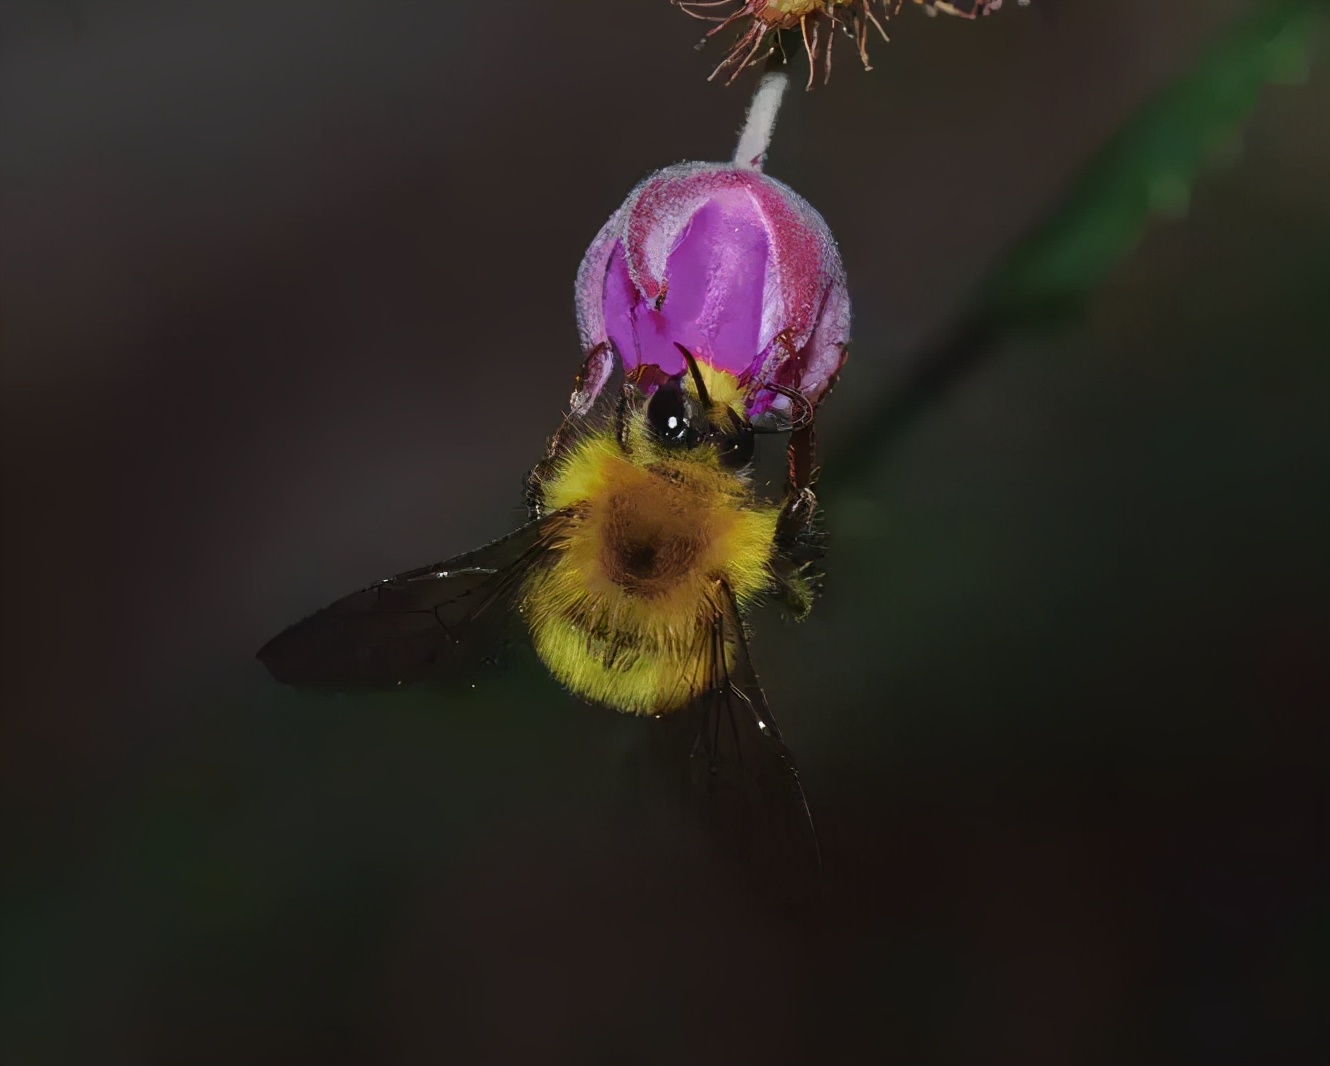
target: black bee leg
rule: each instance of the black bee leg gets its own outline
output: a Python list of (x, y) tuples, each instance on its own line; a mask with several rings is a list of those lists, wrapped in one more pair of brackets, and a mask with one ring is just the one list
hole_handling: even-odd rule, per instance
[(625, 454), (629, 454), (631, 450), (628, 438), (628, 425), (629, 403), (634, 389), (630, 384), (625, 383), (616, 406), (614, 417), (615, 435), (618, 444)]
[(542, 517), (544, 513), (542, 484), (581, 432), (581, 427), (611, 375), (615, 362), (615, 352), (610, 342), (603, 342), (589, 351), (575, 380), (569, 403), (569, 410), (558, 429), (548, 442), (545, 454), (539, 463), (528, 472), (524, 481), (524, 499), (532, 520)]
[(541, 460), (529, 470), (524, 480), (524, 499), (531, 521), (544, 516), (544, 500), (543, 483), (553, 469), (575, 435), (571, 415), (565, 415), (560, 427), (548, 442), (545, 453)]
[(580, 421), (574, 412), (568, 412), (547, 444), (544, 456), (527, 474), (524, 480), (524, 498), (531, 521), (544, 516), (544, 501), (543, 484), (580, 433)]
[(544, 513), (544, 499), (542, 487), (543, 477), (547, 469), (543, 461), (530, 469), (524, 478), (523, 493), (523, 500), (528, 512), (528, 518), (532, 521), (539, 519)]

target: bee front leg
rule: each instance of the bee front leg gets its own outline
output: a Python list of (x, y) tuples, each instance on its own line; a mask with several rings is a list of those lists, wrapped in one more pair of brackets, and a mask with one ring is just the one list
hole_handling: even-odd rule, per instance
[(814, 427), (811, 420), (791, 431), (787, 448), (787, 475), (786, 498), (777, 521), (776, 538), (784, 550), (795, 548), (803, 537), (811, 532), (818, 502), (812, 488), (817, 472), (814, 464), (815, 442)]
[[(532, 520), (543, 517), (544, 505), (542, 485), (568, 450), (581, 435), (603, 393), (616, 365), (617, 353), (610, 342), (606, 341), (593, 346), (586, 354), (583, 365), (576, 377), (569, 401), (569, 410), (555, 434), (551, 437), (544, 456), (539, 463), (528, 472), (524, 482), (524, 497)], [(622, 422), (621, 412), (618, 418)]]
[(813, 566), (823, 553), (813, 534), (818, 502), (811, 486), (817, 473), (814, 463), (814, 434), (811, 420), (791, 432), (788, 448), (788, 470), (785, 502), (777, 519), (776, 535), (777, 555), (773, 565), (777, 596), (797, 621), (806, 617), (820, 588), (820, 575)]
[(572, 411), (564, 416), (559, 428), (549, 440), (543, 458), (526, 473), (524, 481), (524, 498), (531, 521), (544, 517), (544, 483), (578, 436), (578, 427)]
[(578, 417), (585, 417), (591, 410), (612, 374), (615, 363), (615, 350), (610, 342), (605, 341), (596, 345), (587, 352), (583, 365), (576, 378), (570, 400), (571, 413)]

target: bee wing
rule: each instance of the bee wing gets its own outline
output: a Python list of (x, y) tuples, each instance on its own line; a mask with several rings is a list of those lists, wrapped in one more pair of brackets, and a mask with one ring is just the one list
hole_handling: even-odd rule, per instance
[(751, 871), (780, 877), (782, 885), (813, 882), (822, 868), (816, 834), (795, 762), (782, 739), (750, 659), (744, 628), (731, 590), (720, 582), (713, 598), (715, 614), (697, 665), (705, 687), (691, 704), (658, 720), (664, 731), (674, 735), (673, 751), (688, 744), (685, 806), (691, 809), (707, 836)]
[(277, 681), (291, 685), (337, 691), (388, 688), (475, 665), (502, 643), (513, 613), (508, 609), (526, 574), (552, 552), (551, 537), (564, 516), (557, 511), (479, 549), (436, 564), (401, 573), (338, 600), (271, 639), (256, 655)]

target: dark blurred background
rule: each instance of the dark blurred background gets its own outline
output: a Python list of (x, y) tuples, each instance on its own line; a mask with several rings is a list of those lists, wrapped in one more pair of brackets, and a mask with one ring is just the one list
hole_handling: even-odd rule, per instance
[(1225, 165), (1205, 172), (1180, 217), (1158, 221), (1072, 324), (1000, 339), (890, 435), (870, 431), (1011, 244), (1048, 214), (1100, 145), (1254, 2), (1038, 0), (974, 24), (905, 11), (865, 76), (844, 48), (830, 87), (791, 95), (768, 167), (821, 209), (841, 241), (857, 310), (852, 360), (820, 419), (831, 547), (827, 596), (803, 626), (758, 617), (754, 657), (807, 784), (826, 854), (826, 902), (812, 915), (770, 907), (758, 892), (609, 845), (616, 761), (645, 724), (584, 708), (526, 667), (451, 705), (425, 694), (366, 700), (306, 698), (275, 686), (251, 656), (266, 637), (339, 593), (484, 542), (516, 524), (522, 477), (558, 420), (579, 357), (570, 294), (581, 250), (639, 177), (677, 159), (728, 157), (750, 87), (706, 83), (720, 50), (692, 51), (703, 25), (654, 2), (129, 3), (48, 1), (1, 4), (4, 936), (0, 1060), (6, 1063), (582, 1062), (1316, 1063), (1327, 1057), (1327, 705), (1330, 694), (1330, 70), (1317, 49), (1305, 84), (1266, 89)]

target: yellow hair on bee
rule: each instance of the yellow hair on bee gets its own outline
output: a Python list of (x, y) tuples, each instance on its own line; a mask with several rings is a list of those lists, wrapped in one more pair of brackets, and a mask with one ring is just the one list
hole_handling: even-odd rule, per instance
[[(735, 376), (715, 368), (705, 362), (698, 362), (697, 366), (710, 400), (713, 406), (741, 410), (743, 406), (744, 391)], [(690, 374), (684, 377), (685, 388), (692, 397), (697, 397), (697, 390)]]
[[(679, 709), (698, 695), (710, 680), (716, 652), (717, 584), (724, 581), (743, 610), (769, 587), (778, 508), (757, 498), (747, 478), (720, 465), (713, 448), (701, 447), (679, 453), (655, 443), (640, 412), (630, 417), (623, 448), (610, 431), (595, 433), (576, 443), (540, 485), (544, 507), (571, 515), (558, 534), (553, 561), (527, 578), (520, 601), (538, 655), (565, 686), (584, 699), (629, 713), (651, 715)], [(737, 386), (717, 378), (717, 395), (737, 396)], [(722, 650), (732, 663), (732, 646)]]

